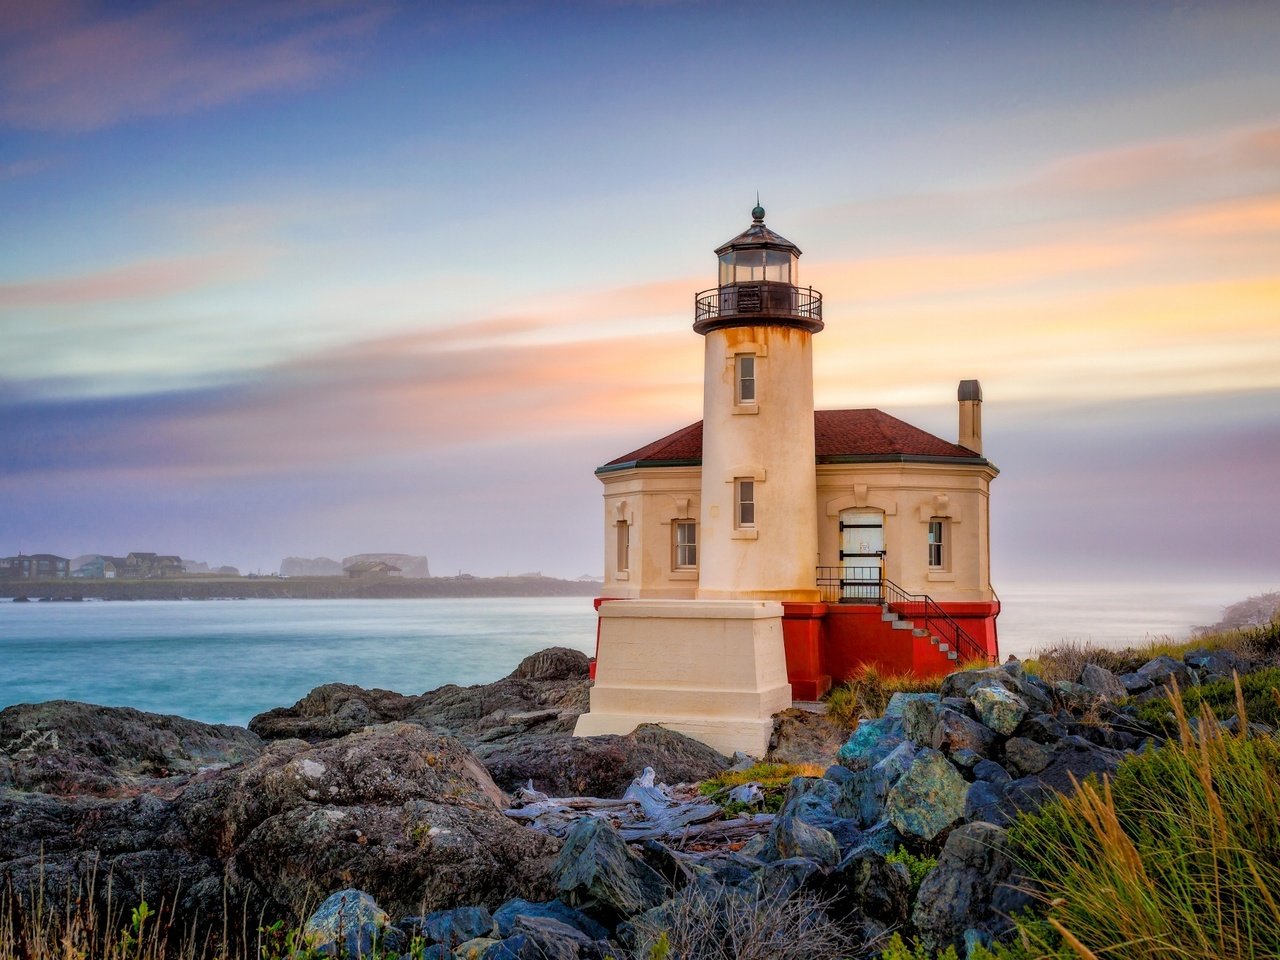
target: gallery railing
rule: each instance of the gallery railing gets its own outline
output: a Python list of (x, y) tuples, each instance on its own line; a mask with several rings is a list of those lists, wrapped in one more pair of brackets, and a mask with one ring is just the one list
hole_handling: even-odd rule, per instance
[(806, 324), (814, 324), (821, 330), (822, 316), (822, 294), (811, 287), (801, 288), (785, 283), (769, 281), (762, 281), (755, 283), (737, 283), (695, 293), (695, 330), (701, 326), (712, 325), (725, 318), (744, 316), (768, 316), (794, 320)]

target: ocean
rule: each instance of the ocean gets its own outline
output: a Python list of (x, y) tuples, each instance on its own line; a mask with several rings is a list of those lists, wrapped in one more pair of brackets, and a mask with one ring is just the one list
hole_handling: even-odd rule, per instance
[[(524, 656), (554, 644), (593, 652), (596, 620), (589, 598), (536, 598), (383, 600), (269, 600), (19, 603), (0, 602), (0, 706), (63, 698), (175, 714), (208, 722), (244, 724), (256, 713), (295, 702), (318, 684), (336, 681), (415, 694), (449, 683), (463, 685), (490, 682), (508, 674)], [(1118, 647), (1159, 636), (1186, 637), (1194, 625), (1215, 622), (1223, 606), (1269, 587), (1235, 583), (1186, 585), (1004, 585), (999, 626), (1002, 655), (1025, 656), (1035, 648), (1070, 638)]]

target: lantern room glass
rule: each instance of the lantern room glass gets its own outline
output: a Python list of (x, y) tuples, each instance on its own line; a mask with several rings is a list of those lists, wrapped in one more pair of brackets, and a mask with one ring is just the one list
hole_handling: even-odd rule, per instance
[(735, 283), (745, 283), (767, 281), (794, 285), (798, 283), (798, 258), (788, 251), (756, 247), (750, 247), (727, 251), (719, 257), (719, 285), (723, 286)]

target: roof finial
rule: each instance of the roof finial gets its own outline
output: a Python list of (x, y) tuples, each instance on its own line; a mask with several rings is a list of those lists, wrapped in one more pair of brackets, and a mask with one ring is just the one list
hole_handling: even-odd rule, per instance
[(759, 192), (757, 190), (756, 205), (751, 212), (754, 221), (758, 223), (763, 223), (765, 212), (764, 208), (760, 204)]

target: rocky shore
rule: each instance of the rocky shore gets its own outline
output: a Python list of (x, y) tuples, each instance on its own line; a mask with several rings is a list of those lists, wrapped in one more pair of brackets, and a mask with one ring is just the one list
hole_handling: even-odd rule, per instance
[[(532, 656), (496, 684), (465, 688), (447, 686), (415, 697), (339, 684), (322, 685), (293, 706), (261, 713), (244, 729), (61, 700), (0, 710), (0, 879), (21, 900), (93, 895), (100, 904), (164, 903), (178, 923), (219, 929), (229, 905), (255, 923), (305, 917), (317, 939), (425, 958), (624, 957), (681, 923), (712, 923), (746, 904), (785, 916), (785, 903), (803, 903), (815, 936), (841, 936), (850, 956), (875, 950), (893, 930), (910, 927), (929, 949), (985, 943), (1008, 932), (1011, 915), (1033, 896), (1006, 846), (1009, 819), (1087, 776), (1112, 772), (1128, 753), (1149, 748), (1162, 734), (1138, 721), (1135, 703), (1160, 695), (1171, 680), (1184, 687), (1251, 669), (1238, 655), (1209, 651), (1159, 658), (1121, 677), (1088, 663), (1074, 682), (1045, 683), (1015, 663), (952, 674), (935, 694), (895, 694), (884, 714), (839, 737), (826, 717), (789, 712), (778, 719), (773, 754), (824, 758), (824, 775), (794, 778), (776, 815), (759, 811), (745, 788), (730, 813), (681, 787), (751, 761), (727, 757), (671, 731), (646, 726), (627, 736), (573, 739), (573, 721), (587, 706), (587, 659), (558, 647)], [(914, 886), (903, 857), (937, 858), (937, 865)]]

